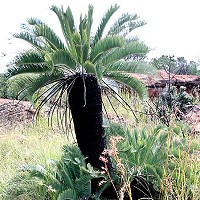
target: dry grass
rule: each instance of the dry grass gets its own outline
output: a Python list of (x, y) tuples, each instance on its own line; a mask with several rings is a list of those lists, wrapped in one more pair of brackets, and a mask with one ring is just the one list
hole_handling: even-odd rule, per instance
[(57, 159), (61, 156), (62, 146), (68, 142), (67, 137), (61, 133), (58, 129), (53, 131), (48, 127), (46, 122), (42, 120), (38, 124), (34, 126), (30, 125), (21, 127), (16, 127), (15, 129), (6, 131), (0, 133), (0, 169), (1, 167), (0, 176), (0, 200), (3, 193), (7, 183), (16, 175), (20, 166), (24, 164), (36, 164), (40, 163), (41, 164), (45, 163), (49, 159)]

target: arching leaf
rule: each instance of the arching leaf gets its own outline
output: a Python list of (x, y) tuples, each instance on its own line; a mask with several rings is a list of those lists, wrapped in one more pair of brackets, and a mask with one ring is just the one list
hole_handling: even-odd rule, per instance
[(142, 61), (129, 61), (121, 60), (107, 66), (104, 71), (103, 73), (106, 74), (108, 72), (122, 72), (131, 73), (148, 74), (156, 74), (157, 71), (154, 67), (150, 65), (146, 62)]
[(44, 50), (45, 46), (41, 40), (36, 39), (36, 37), (28, 32), (23, 32), (19, 33), (13, 34), (14, 37), (17, 38), (21, 39), (29, 43), (30, 45), (39, 50), (42, 51)]
[(24, 52), (15, 57), (14, 61), (11, 63), (13, 63), (7, 71), (7, 75), (10, 77), (20, 74), (25, 73), (42, 73), (46, 72), (51, 69), (46, 65), (44, 57), (45, 56), (39, 53), (40, 52), (32, 51), (28, 51)]
[(138, 94), (140, 98), (144, 98), (147, 94), (147, 90), (146, 88), (140, 80), (136, 78), (130, 76), (126, 74), (117, 72), (112, 72), (114, 73), (108, 73), (107, 76), (112, 79), (117, 81), (118, 82), (124, 85), (126, 85), (132, 89)]
[(65, 47), (63, 43), (56, 34), (49, 26), (44, 23), (39, 26), (37, 26), (35, 31), (34, 32), (37, 37), (43, 37), (46, 42), (48, 43), (51, 48), (55, 50), (59, 49), (63, 49)]
[(78, 196), (76, 195), (76, 191), (73, 189), (70, 188), (63, 191), (63, 192), (59, 194), (57, 200), (73, 200), (78, 199)]
[(110, 51), (115, 48), (122, 47), (125, 42), (125, 41), (122, 37), (114, 36), (108, 36), (98, 41), (92, 50), (90, 56), (90, 61), (93, 63), (95, 63), (99, 58), (100, 57), (104, 54), (106, 54)]
[(73, 40), (73, 36), (72, 35), (75, 30), (73, 19), (72, 13), (69, 7), (68, 8), (66, 12), (63, 11), (63, 8), (61, 8), (61, 9), (56, 6), (52, 6), (51, 10), (54, 11), (58, 18), (60, 22), (62, 30), (64, 36), (69, 49), (71, 52), (72, 57), (73, 55), (74, 60), (78, 60), (78, 57), (76, 52), (75, 45)]
[(127, 35), (135, 29), (146, 24), (146, 22), (145, 21), (137, 20), (139, 19), (138, 15), (132, 15), (128, 13), (124, 13), (126, 14), (122, 14), (122, 15), (110, 28), (108, 32), (108, 35), (121, 35), (125, 37)]
[(104, 66), (115, 62), (121, 59), (123, 59), (128, 56), (136, 54), (146, 55), (149, 51), (149, 48), (144, 44), (138, 41), (134, 41), (125, 45), (121, 48), (117, 48), (110, 52), (106, 54), (104, 58), (102, 59), (102, 63)]
[(54, 53), (50, 54), (50, 56), (54, 66), (56, 67), (60, 66), (64, 66), (69, 69), (75, 70), (76, 64), (75, 60), (73, 59), (69, 51), (68, 51), (64, 49), (56, 51)]
[(105, 14), (101, 21), (101, 22), (94, 37), (93, 44), (92, 46), (96, 46), (94, 45), (101, 39), (106, 26), (108, 22), (112, 16), (119, 8), (119, 7), (116, 3), (113, 7), (112, 5)]

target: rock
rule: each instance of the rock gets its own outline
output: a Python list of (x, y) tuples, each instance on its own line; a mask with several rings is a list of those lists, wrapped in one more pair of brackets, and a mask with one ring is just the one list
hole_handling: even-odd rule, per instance
[(187, 113), (184, 118), (185, 118), (185, 120), (191, 127), (191, 133), (200, 133), (200, 106), (197, 105), (191, 106), (186, 109), (188, 110)]
[(0, 99), (0, 130), (5, 128), (8, 129), (9, 127), (13, 127), (17, 125), (33, 121), (34, 113), (30, 103), (10, 100), (4, 99)]

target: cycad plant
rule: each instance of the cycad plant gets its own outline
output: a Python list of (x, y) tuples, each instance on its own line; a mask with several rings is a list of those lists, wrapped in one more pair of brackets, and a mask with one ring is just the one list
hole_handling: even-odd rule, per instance
[[(146, 90), (142, 83), (137, 79), (130, 76), (131, 72), (151, 72), (152, 68), (142, 61), (127, 60), (126, 58), (130, 56), (139, 55), (144, 56), (149, 52), (149, 48), (143, 43), (138, 40), (127, 38), (128, 34), (134, 29), (144, 25), (146, 22), (138, 20), (138, 15), (132, 15), (127, 13), (118, 18), (114, 24), (105, 32), (108, 23), (113, 15), (119, 8), (117, 5), (111, 6), (104, 15), (95, 34), (91, 35), (91, 29), (93, 21), (93, 6), (89, 5), (87, 14), (84, 17), (80, 15), (79, 25), (75, 26), (74, 18), (70, 6), (65, 10), (56, 6), (52, 6), (51, 9), (58, 17), (64, 38), (62, 41), (54, 31), (46, 23), (34, 18), (28, 19), (26, 24), (22, 26), (22, 32), (13, 35), (14, 37), (24, 40), (30, 44), (31, 48), (20, 53), (9, 66), (7, 73), (10, 77), (17, 77), (24, 74), (18, 83), (22, 90), (21, 95), (31, 97), (43, 88), (41, 96), (42, 100), (39, 106), (38, 111), (47, 102), (54, 99), (50, 109), (51, 114), (61, 105), (63, 113), (57, 114), (63, 124), (67, 127), (68, 121), (68, 109), (70, 111), (73, 121), (77, 142), (83, 154), (87, 157), (87, 162), (100, 170), (103, 164), (99, 159), (100, 155), (106, 147), (106, 140), (104, 127), (102, 125), (102, 108), (101, 85), (103, 83), (107, 85), (104, 78), (112, 79), (134, 89), (141, 98), (146, 94)], [(111, 168), (111, 162), (108, 166)]]
[[(5, 199), (9, 200), (12, 199), (23, 199), (60, 200), (69, 199), (73, 200), (80, 199), (89, 199), (91, 196), (91, 180), (98, 177), (102, 176), (99, 172), (94, 170), (90, 164), (86, 165), (85, 158), (80, 151), (77, 145), (67, 145), (63, 147), (63, 153), (60, 160), (48, 160), (45, 166), (39, 164), (35, 165), (24, 165), (20, 166), (19, 171), (17, 176), (9, 182), (8, 186), (5, 192)], [(101, 190), (99, 190), (99, 195), (101, 194)]]
[[(110, 127), (108, 131), (110, 137), (109, 150), (113, 162), (117, 166), (117, 170), (121, 177), (121, 183), (119, 184), (123, 189), (124, 185), (128, 194), (128, 185), (131, 189), (130, 196), (134, 199), (147, 198), (158, 199), (160, 186), (162, 180), (163, 174), (163, 166), (167, 160), (166, 145), (168, 137), (168, 134), (164, 132), (164, 126), (158, 126), (154, 128), (150, 131), (134, 129), (134, 131), (130, 131), (129, 129), (125, 129), (119, 125), (115, 125)], [(121, 142), (115, 142), (120, 138), (121, 138)]]

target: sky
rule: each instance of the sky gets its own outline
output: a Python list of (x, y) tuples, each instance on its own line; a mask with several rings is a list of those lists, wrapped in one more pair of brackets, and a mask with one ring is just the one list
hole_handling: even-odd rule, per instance
[(136, 35), (149, 46), (151, 47), (152, 51), (148, 54), (148, 58), (159, 57), (162, 55), (173, 55), (176, 57), (184, 57), (189, 61), (191, 60), (196, 61), (200, 60), (200, 4), (199, 0), (100, 0), (52, 0), (8, 0), (0, 2), (0, 27), (1, 25), (0, 34), (0, 73), (6, 71), (6, 64), (10, 62), (17, 53), (28, 47), (22, 40), (12, 38), (12, 33), (20, 32), (20, 25), (26, 22), (27, 19), (31, 17), (36, 17), (47, 23), (59, 34), (61, 34), (59, 24), (55, 15), (49, 8), (53, 5), (62, 6), (65, 7), (70, 6), (77, 22), (81, 13), (86, 13), (89, 4), (93, 4), (94, 8), (93, 19), (94, 17), (93, 27), (94, 33), (101, 18), (107, 9), (112, 5), (116, 3), (120, 6), (120, 8), (113, 17), (113, 21), (123, 13), (128, 12), (132, 14), (138, 14), (141, 20), (144, 20), (148, 23), (144, 26), (134, 30), (133, 34)]

